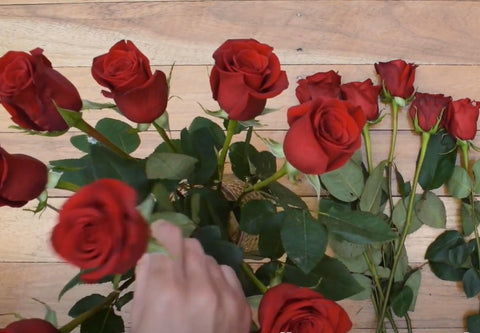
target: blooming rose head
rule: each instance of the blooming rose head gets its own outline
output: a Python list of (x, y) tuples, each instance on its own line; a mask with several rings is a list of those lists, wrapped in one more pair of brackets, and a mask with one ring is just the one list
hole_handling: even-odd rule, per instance
[(53, 231), (51, 239), (54, 250), (68, 261), (84, 270), (91, 270), (82, 275), (82, 280), (89, 283), (95, 282), (108, 275), (125, 273), (133, 267), (146, 250), (149, 234), (149, 227), (141, 215), (136, 209), (137, 197), (135, 190), (121, 181), (110, 179), (102, 179), (83, 187), (71, 197), (67, 201), (59, 212), (58, 222)]
[(165, 74), (161, 71), (156, 71), (152, 74), (148, 58), (138, 50), (136, 46), (130, 41), (121, 40), (112, 46), (108, 53), (94, 58), (92, 68), (92, 74), (95, 80), (101, 85), (111, 90), (109, 91), (102, 91), (103, 95), (110, 98), (113, 98), (121, 113), (130, 120), (137, 123), (150, 123), (163, 114), (166, 108), (168, 99), (168, 86)]
[(414, 89), (413, 85), (415, 78), (415, 69), (417, 66), (411, 63), (407, 63), (404, 61), (399, 59), (386, 62), (380, 62), (375, 65), (375, 70), (379, 75), (383, 84), (391, 96), (407, 99), (414, 93)]
[(300, 79), (297, 83), (298, 85), (295, 91), (296, 96), (300, 103), (304, 103), (308, 101), (312, 100), (316, 98), (340, 98), (340, 92), (341, 76), (332, 70), (326, 72), (320, 72), (310, 76), (308, 76), (304, 79)]
[(467, 98), (450, 102), (448, 107), (445, 113), (444, 112), (443, 124), (447, 132), (456, 139), (465, 140), (473, 140), (475, 137), (477, 129), (477, 122), (479, 114), (480, 103), (471, 100)]
[(372, 79), (368, 79), (363, 82), (353, 82), (344, 84), (340, 87), (343, 98), (348, 101), (355, 106), (361, 107), (368, 121), (373, 121), (377, 119), (379, 115), (378, 102), (378, 97), (382, 86), (377, 85), (373, 85)]
[(258, 312), (260, 327), (260, 333), (286, 332), (305, 333), (347, 333), (352, 327), (352, 323), (344, 309), (336, 303), (323, 297), (321, 294), (307, 288), (301, 288), (291, 284), (281, 284), (267, 290), (260, 303)]
[(68, 126), (58, 112), (55, 104), (59, 107), (70, 110), (79, 111), (83, 105), (78, 92), (74, 85), (57, 71), (53, 69), (51, 63), (43, 54), (43, 49), (37, 48), (28, 53), (22, 52), (10, 51), (0, 58), (0, 102), (10, 114), (13, 121), (23, 128), (39, 131), (57, 131), (66, 130)]
[(265, 107), (267, 99), (277, 96), (289, 86), (285, 71), (280, 70), (280, 63), (272, 48), (253, 39), (239, 39), (237, 40), (227, 40), (214, 52), (213, 56), (215, 63), (210, 76), (210, 83), (214, 99), (218, 101), (221, 108), (228, 113), (229, 119), (241, 121), (250, 120), (261, 114)]
[(9, 324), (6, 328), (0, 329), (0, 333), (42, 333), (60, 333), (60, 331), (47, 321), (40, 319), (23, 319)]
[(435, 127), (439, 120), (442, 114), (446, 109), (448, 105), (452, 100), (452, 97), (447, 97), (442, 94), (435, 94), (421, 93), (417, 92), (415, 95), (415, 98), (410, 107), (409, 112), (412, 119), (414, 120), (417, 118), (420, 129), (425, 132), (429, 132)]
[(366, 121), (365, 115), (360, 107), (353, 106), (350, 102), (333, 99), (316, 99), (316, 100), (290, 108), (287, 114), (290, 127), (284, 139), (284, 150), (287, 160), (296, 168), (305, 174), (321, 174), (339, 168), (344, 165), (361, 145), (361, 134)]
[(29, 201), (39, 196), (45, 188), (48, 178), (48, 174), (47, 167), (41, 161), (29, 156), (21, 154), (10, 154), (0, 147), (0, 206), (20, 207), (24, 205)]

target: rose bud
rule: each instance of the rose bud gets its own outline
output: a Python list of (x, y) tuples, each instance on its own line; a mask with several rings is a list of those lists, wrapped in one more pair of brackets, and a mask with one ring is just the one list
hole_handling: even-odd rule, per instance
[(305, 333), (347, 333), (352, 327), (352, 323), (345, 310), (339, 305), (333, 301), (326, 299), (320, 294), (307, 288), (301, 288), (291, 284), (281, 284), (267, 290), (260, 303), (258, 313), (260, 328), (260, 333), (286, 332)]
[(479, 115), (480, 104), (467, 98), (450, 102), (443, 118), (443, 124), (446, 130), (453, 138), (466, 141), (474, 139), (477, 131), (477, 122)]
[(52, 233), (51, 240), (53, 247), (57, 253), (69, 262), (84, 270), (90, 270), (81, 276), (82, 281), (89, 283), (94, 283), (106, 276), (114, 274), (123, 274), (133, 267), (146, 250), (149, 236), (149, 226), (141, 215), (136, 209), (137, 197), (135, 190), (121, 181), (112, 179), (100, 179), (95, 182), (85, 186), (68, 199), (59, 212), (58, 222)]
[(320, 72), (310, 76), (308, 76), (304, 79), (300, 79), (297, 83), (298, 85), (295, 91), (296, 96), (300, 103), (304, 103), (313, 99), (318, 98), (340, 98), (340, 92), (341, 76), (332, 70), (326, 72)]
[(398, 59), (387, 62), (380, 62), (375, 65), (375, 70), (379, 75), (382, 82), (389, 94), (394, 97), (400, 97), (404, 99), (407, 99), (413, 95), (414, 91), (413, 85), (415, 78), (415, 69), (417, 66), (411, 63), (407, 63), (403, 60)]
[(44, 191), (48, 178), (48, 174), (47, 167), (41, 161), (29, 156), (21, 154), (10, 154), (0, 147), (0, 206), (20, 207), (24, 205), (29, 201), (36, 198)]
[(38, 131), (62, 131), (68, 129), (67, 125), (57, 110), (56, 106), (73, 111), (79, 111), (83, 105), (78, 92), (72, 83), (58, 72), (52, 68), (51, 62), (43, 55), (43, 49), (37, 48), (28, 53), (22, 52), (10, 51), (0, 58), (0, 102), (11, 116), (11, 120), (23, 128)]
[(151, 123), (165, 112), (168, 99), (168, 86), (165, 74), (161, 71), (157, 70), (152, 74), (148, 58), (137, 49), (133, 42), (121, 40), (111, 47), (108, 53), (94, 58), (91, 71), (94, 78), (99, 84), (111, 90), (109, 91), (102, 90), (103, 95), (109, 98), (113, 98), (120, 112), (128, 119), (137, 123)]
[(342, 167), (361, 146), (361, 135), (366, 119), (360, 107), (356, 107), (348, 102), (334, 99), (318, 99), (290, 108), (287, 113), (290, 126), (284, 140), (284, 150), (286, 158), (295, 168), (306, 174), (321, 174)]
[(250, 120), (261, 114), (265, 107), (267, 99), (277, 96), (289, 86), (285, 71), (280, 70), (280, 63), (272, 48), (253, 39), (239, 39), (237, 40), (227, 40), (214, 52), (213, 56), (215, 63), (210, 76), (210, 84), (214, 99), (218, 101), (219, 105), (228, 115), (229, 119), (241, 121)]
[(374, 121), (379, 117), (378, 98), (381, 88), (381, 86), (377, 85), (373, 85), (372, 79), (368, 79), (363, 82), (353, 82), (344, 84), (340, 87), (343, 99), (344, 99), (351, 103), (352, 105), (361, 107), (368, 121)]
[(436, 126), (439, 122), (442, 112), (445, 112), (448, 105), (452, 100), (452, 97), (447, 97), (442, 94), (435, 94), (421, 93), (417, 92), (413, 101), (410, 107), (409, 112), (411, 117), (415, 122), (415, 118), (417, 118), (418, 124), (420, 131), (427, 132), (434, 130)]
[(35, 318), (33, 319), (24, 319), (14, 322), (10, 324), (4, 329), (0, 329), (0, 333), (31, 333), (59, 333), (61, 332), (50, 323), (44, 320)]

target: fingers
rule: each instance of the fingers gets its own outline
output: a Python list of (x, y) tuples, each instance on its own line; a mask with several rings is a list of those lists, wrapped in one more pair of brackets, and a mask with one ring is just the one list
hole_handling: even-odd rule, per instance
[(243, 296), (243, 290), (240, 282), (238, 279), (237, 275), (233, 269), (230, 266), (226, 265), (221, 265), (220, 268), (223, 274), (225, 280), (232, 289), (237, 293)]
[(151, 225), (152, 235), (155, 237), (159, 244), (163, 246), (167, 250), (168, 254), (167, 256), (176, 263), (173, 274), (184, 274), (183, 268), (184, 254), (184, 241), (183, 236), (179, 228), (167, 222), (163, 221), (159, 221)]

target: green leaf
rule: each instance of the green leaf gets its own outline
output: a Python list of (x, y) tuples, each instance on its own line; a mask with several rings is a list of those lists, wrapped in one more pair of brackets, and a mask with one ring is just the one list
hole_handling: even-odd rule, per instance
[(321, 199), (320, 198), (321, 192), (321, 186), (320, 179), (318, 175), (309, 175), (305, 174), (306, 179), (308, 183), (312, 186), (315, 191), (317, 196), (317, 200)]
[(79, 135), (73, 136), (70, 138), (70, 143), (75, 147), (81, 151), (87, 153), (91, 152), (90, 151), (90, 144), (89, 144), (87, 135), (81, 134), (83, 135)]
[(82, 113), (80, 112), (70, 110), (61, 108), (57, 106), (57, 110), (64, 120), (69, 127), (76, 127), (77, 124), (82, 121)]
[(157, 220), (164, 220), (169, 222), (175, 225), (180, 228), (184, 237), (189, 237), (196, 227), (195, 223), (187, 216), (181, 213), (166, 211), (162, 212), (156, 213), (152, 216)]
[(463, 277), (463, 276), (467, 270), (468, 269), (460, 268), (456, 268), (450, 265), (445, 263), (429, 261), (430, 268), (433, 273), (439, 278), (443, 280), (450, 281), (462, 281)]
[(476, 296), (480, 291), (480, 276), (478, 271), (474, 268), (469, 268), (465, 273), (463, 277), (463, 286), (466, 296), (469, 298)]
[(268, 185), (268, 189), (273, 197), (277, 203), (285, 209), (296, 207), (296, 208), (308, 210), (308, 206), (306, 204), (297, 194), (278, 182), (273, 182)]
[(462, 235), (458, 231), (454, 230), (447, 230), (438, 236), (428, 247), (424, 258), (430, 261), (441, 262), (448, 262), (448, 250), (451, 248), (461, 244), (464, 244), (465, 242)]
[(127, 304), (132, 300), (133, 300), (134, 293), (133, 291), (129, 291), (118, 299), (115, 304), (116, 307), (118, 311), (121, 311), (122, 307)]
[(410, 182), (405, 182), (403, 177), (399, 171), (396, 165), (394, 167), (395, 169), (395, 173), (398, 186), (398, 190), (400, 194), (403, 198), (407, 197), (411, 192), (411, 186)]
[(465, 203), (467, 202), (462, 202), (461, 211), (460, 215), (462, 224), (462, 229), (463, 233), (465, 236), (469, 236), (473, 231), (474, 225), (472, 218), (472, 213), (475, 214), (474, 217), (475, 224), (477, 227), (480, 221), (480, 203), (476, 199), (474, 202), (475, 211), (473, 213), (471, 204)]
[(448, 263), (455, 267), (459, 267), (464, 265), (466, 263), (474, 249), (470, 245), (466, 243), (463, 243), (456, 246), (449, 248), (448, 251), (447, 256), (448, 254), (448, 259), (447, 263)]
[(128, 154), (133, 152), (139, 147), (140, 143), (140, 138), (136, 130), (126, 123), (119, 120), (108, 118), (104, 118), (99, 120), (95, 127), (101, 133), (114, 144), (122, 150)]
[(225, 140), (225, 136), (224, 132), (220, 126), (207, 118), (201, 117), (196, 117), (189, 126), (188, 131), (192, 133), (198, 130), (207, 130), (203, 133), (208, 133), (208, 136), (213, 139), (215, 147), (219, 150), (223, 147), (223, 144)]
[(389, 227), (386, 221), (379, 217), (368, 212), (354, 211), (340, 211), (332, 207), (328, 212), (329, 217), (322, 217), (321, 219), (325, 224), (328, 230), (348, 241), (360, 244), (368, 244), (378, 242), (384, 242), (395, 239), (397, 236)]
[(450, 135), (446, 134), (443, 130), (438, 133), (430, 136), (425, 157), (425, 161), (429, 163), (424, 163), (421, 169), (419, 179), (419, 183), (424, 190), (431, 190), (441, 187), (451, 176), (455, 167), (456, 155), (456, 141), (452, 139)]
[(121, 333), (125, 332), (125, 329), (123, 319), (112, 311), (111, 309), (105, 309), (91, 317), (81, 324), (80, 333)]
[(268, 200), (251, 200), (241, 207), (240, 222), (239, 220), (240, 229), (250, 234), (260, 234), (263, 225), (268, 224), (270, 219), (273, 219), (276, 213), (276, 209), (274, 205)]
[(338, 256), (344, 258), (354, 258), (360, 256), (364, 253), (366, 249), (366, 245), (362, 244), (352, 243), (334, 235), (329, 235), (329, 246), (334, 252)]
[(147, 158), (146, 169), (147, 178), (152, 179), (166, 179), (179, 180), (186, 179), (193, 171), (198, 160), (197, 159), (187, 155), (174, 153), (154, 153)]
[(229, 159), (231, 163), (231, 167), (234, 174), (238, 178), (245, 181), (249, 179), (254, 173), (253, 168), (251, 161), (251, 157), (256, 154), (259, 154), (255, 147), (247, 143), (243, 142), (236, 142), (231, 145), (228, 153), (229, 155)]
[(360, 198), (359, 206), (362, 211), (370, 212), (374, 214), (377, 214), (381, 212), (382, 189), (384, 182), (384, 175), (385, 167), (388, 161), (382, 161), (373, 171), (366, 181), (362, 194)]
[(466, 198), (472, 191), (472, 183), (470, 178), (466, 170), (459, 166), (455, 166), (453, 174), (447, 182), (446, 185), (449, 192), (453, 197), (460, 199)]
[(44, 320), (50, 323), (54, 326), (56, 326), (58, 325), (56, 312), (47, 304), (46, 303), (35, 298), (32, 299), (46, 307), (45, 308), (46, 313), (45, 314)]
[(432, 192), (428, 191), (422, 195), (420, 200), (415, 204), (414, 209), (417, 217), (422, 223), (430, 226), (436, 228), (446, 228), (446, 210), (443, 201), (436, 195)]
[(351, 202), (357, 199), (361, 196), (364, 186), (364, 178), (362, 168), (357, 164), (349, 160), (343, 167), (327, 173), (320, 175), (320, 178), (325, 187), (331, 195), (340, 200), (346, 202)]
[(413, 297), (409, 307), (409, 311), (413, 311), (415, 310), (416, 302), (418, 295), (419, 289), (421, 282), (421, 271), (422, 270), (418, 269), (411, 273), (405, 282), (405, 286), (409, 287), (413, 292)]
[(467, 324), (468, 332), (471, 333), (480, 333), (480, 315), (478, 314), (476, 315), (472, 315), (467, 317)]
[(299, 210), (290, 210), (286, 214), (281, 231), (281, 236), (282, 242), (288, 256), (303, 272), (308, 273), (318, 264), (323, 257), (326, 249), (327, 241), (327, 236), (325, 228), (310, 215), (307, 211)]
[(475, 193), (479, 194), (480, 192), (480, 159), (476, 161), (475, 162), (472, 167), (472, 169), (474, 176), (474, 184), (473, 189)]
[(355, 280), (363, 289), (362, 291), (349, 297), (348, 298), (352, 300), (363, 300), (370, 299), (371, 296), (373, 291), (372, 288), (372, 280), (366, 276), (361, 274), (352, 274), (352, 276)]
[(285, 155), (283, 149), (283, 145), (280, 143), (272, 139), (263, 137), (261, 136), (255, 131), (254, 133), (257, 135), (268, 148), (271, 153), (277, 158), (285, 158)]
[(320, 282), (318, 286), (314, 288), (317, 291), (329, 299), (336, 301), (358, 294), (364, 290), (362, 286), (339, 260), (326, 256), (325, 256), (318, 265), (314, 268), (313, 273), (317, 275)]
[[(392, 215), (392, 221), (398, 229), (400, 233), (403, 231), (406, 220), (408, 203), (409, 205), (410, 196), (409, 196), (397, 202), (394, 208)], [(419, 220), (415, 211), (415, 206), (421, 199), (420, 195), (415, 194), (414, 203), (414, 208), (411, 219), (410, 226), (408, 232), (410, 234), (417, 230), (423, 225), (421, 220)]]
[(265, 221), (261, 226), (260, 230), (260, 234), (258, 246), (260, 254), (264, 257), (274, 259), (280, 258), (285, 252), (281, 239), (281, 229), (283, 224), (284, 216), (284, 212), (280, 212), (275, 215), (269, 220)]
[(106, 297), (102, 295), (98, 294), (92, 294), (87, 296), (86, 296), (81, 299), (75, 303), (71, 309), (69, 310), (68, 315), (73, 318), (78, 316), (96, 306), (100, 304), (104, 301)]
[(398, 317), (402, 317), (406, 315), (413, 300), (414, 296), (414, 295), (413, 291), (408, 286), (404, 286), (400, 291), (392, 295), (391, 304), (392, 308), (394, 312)]

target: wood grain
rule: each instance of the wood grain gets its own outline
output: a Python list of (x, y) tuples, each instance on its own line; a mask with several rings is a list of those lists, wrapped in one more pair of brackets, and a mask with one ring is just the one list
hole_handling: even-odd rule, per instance
[(19, 5), (3, 6), (0, 15), (0, 54), (12, 49), (29, 50), (38, 46), (49, 50), (48, 54), (56, 59), (57, 66), (88, 66), (93, 57), (104, 52), (117, 41), (124, 38), (134, 40), (143, 51), (150, 56), (154, 65), (182, 64), (210, 64), (212, 51), (228, 38), (247, 38), (251, 37), (274, 46), (283, 64), (370, 64), (379, 61), (401, 58), (421, 64), (477, 64), (480, 55), (479, 26), (480, 3), (469, 1), (454, 2), (430, 1), (377, 1), (206, 1), (202, 2), (167, 2), (69, 3), (53, 5)]

